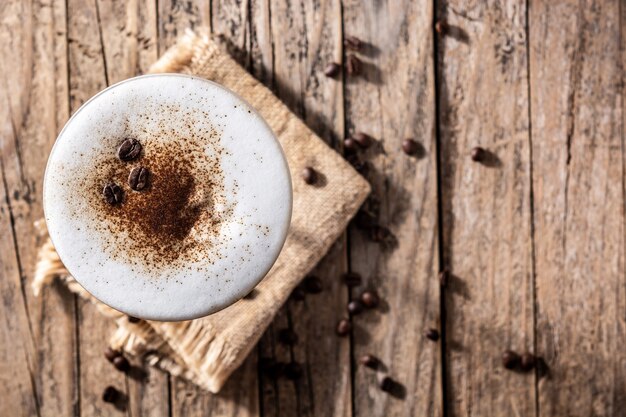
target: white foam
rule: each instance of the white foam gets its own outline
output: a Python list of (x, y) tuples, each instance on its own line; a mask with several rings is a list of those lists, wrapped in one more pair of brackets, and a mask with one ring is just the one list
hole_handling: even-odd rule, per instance
[[(200, 317), (224, 308), (247, 294), (263, 278), (275, 261), (284, 243), (291, 216), (292, 198), (291, 181), (287, 164), (281, 148), (271, 130), (257, 112), (236, 95), (223, 87), (205, 80), (185, 75), (163, 74), (138, 77), (118, 83), (95, 96), (76, 112), (60, 134), (50, 155), (44, 182), (44, 210), (50, 236), (64, 264), (81, 285), (101, 301), (132, 316), (157, 320), (180, 320)], [(119, 219), (124, 209), (148, 195), (131, 191), (126, 184), (122, 184), (128, 202), (110, 212), (103, 200), (101, 186), (114, 178), (126, 177), (131, 167), (140, 165), (149, 167), (169, 149), (178, 149), (186, 160), (197, 183), (192, 199), (201, 202), (202, 215), (184, 240), (163, 248), (141, 248), (147, 238), (129, 221)], [(116, 159), (117, 146), (126, 137), (136, 137), (146, 152), (140, 161), (127, 164)], [(152, 188), (163, 186), (164, 178), (156, 176)], [(193, 158), (186, 158), (184, 149), (192, 149)]]

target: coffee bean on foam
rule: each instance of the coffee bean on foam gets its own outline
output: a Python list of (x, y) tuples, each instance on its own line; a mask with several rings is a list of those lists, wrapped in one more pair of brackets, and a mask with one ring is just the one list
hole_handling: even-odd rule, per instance
[[(138, 77), (120, 83), (98, 94), (77, 111), (60, 134), (50, 156), (44, 182), (44, 209), (50, 236), (62, 260), (70, 272), (86, 289), (103, 302), (134, 317), (159, 320), (182, 320), (203, 316), (223, 308), (249, 293), (272, 266), (284, 243), (291, 216), (292, 196), (289, 170), (281, 148), (271, 130), (257, 112), (232, 92), (216, 84), (192, 76), (163, 74)], [(106, 184), (115, 184), (123, 190), (123, 200), (118, 204), (109, 204), (102, 194)], [(142, 184), (139, 168), (144, 168), (150, 177)], [(131, 190), (139, 184), (145, 187), (139, 192)]]

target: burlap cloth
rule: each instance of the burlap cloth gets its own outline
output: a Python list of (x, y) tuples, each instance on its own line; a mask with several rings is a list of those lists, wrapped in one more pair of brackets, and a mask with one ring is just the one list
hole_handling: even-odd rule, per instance
[[(61, 262), (48, 238), (40, 250), (33, 285), (34, 294), (39, 294), (43, 285), (58, 277), (71, 291), (95, 303), (103, 314), (116, 320), (118, 329), (109, 341), (112, 348), (124, 350), (126, 354), (140, 358), (175, 375), (183, 377), (212, 392), (218, 392), (228, 377), (245, 359), (299, 281), (315, 266), (346, 227), (348, 222), (368, 195), (370, 188), (367, 182), (347, 163), (318, 137), (275, 96), (226, 54), (220, 51), (204, 32), (188, 32), (151, 67), (150, 73), (177, 72), (191, 74), (209, 79), (224, 85), (239, 94), (261, 113), (276, 134), (286, 154), (293, 180), (294, 197), (292, 222), (285, 245), (275, 265), (255, 290), (253, 297), (248, 297), (213, 315), (192, 321), (172, 322), (141, 321), (132, 324), (125, 315), (97, 301), (72, 278)], [(317, 186), (306, 185), (299, 175), (305, 166), (313, 166), (321, 175)], [(40, 221), (41, 234), (46, 234), (45, 225)]]

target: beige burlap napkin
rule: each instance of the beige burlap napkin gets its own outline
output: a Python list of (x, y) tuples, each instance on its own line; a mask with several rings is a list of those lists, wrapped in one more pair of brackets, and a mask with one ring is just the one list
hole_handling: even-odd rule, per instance
[[(188, 32), (153, 65), (150, 73), (181, 72), (206, 78), (222, 84), (239, 94), (261, 113), (276, 134), (286, 154), (293, 180), (294, 197), (292, 221), (285, 245), (275, 265), (255, 290), (253, 297), (248, 297), (217, 313), (204, 318), (181, 322), (129, 321), (126, 316), (98, 302), (77, 283), (63, 266), (49, 239), (40, 250), (33, 286), (34, 293), (39, 294), (43, 285), (59, 277), (70, 290), (95, 303), (101, 312), (117, 321), (118, 329), (109, 342), (113, 348), (122, 349), (129, 355), (145, 358), (148, 362), (176, 375), (181, 376), (212, 392), (218, 392), (228, 377), (244, 360), (296, 285), (319, 261), (342, 232), (367, 196), (370, 188), (367, 182), (347, 163), (318, 137), (275, 96), (241, 67), (229, 56), (221, 51), (204, 31), (194, 33)], [(299, 175), (306, 166), (311, 166), (321, 174), (316, 186), (306, 185)], [(44, 223), (39, 221), (42, 235), (46, 233)]]

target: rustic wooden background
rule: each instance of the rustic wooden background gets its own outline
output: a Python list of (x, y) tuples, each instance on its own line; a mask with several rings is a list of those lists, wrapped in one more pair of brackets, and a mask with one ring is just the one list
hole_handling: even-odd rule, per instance
[[(626, 281), (624, 271), (624, 159), (624, 46), (626, 42), (626, 2), (618, 0), (371, 0), (314, 0), (306, 1), (232, 0), (4, 0), (0, 1), (0, 139), (2, 180), (0, 189), (0, 416), (201, 416), (623, 416), (626, 411)], [(219, 395), (212, 395), (151, 368), (147, 380), (138, 381), (115, 371), (101, 355), (113, 325), (58, 284), (46, 290), (41, 300), (34, 298), (29, 288), (38, 242), (32, 222), (42, 216), (41, 197), (42, 175), (50, 148), (69, 115), (95, 93), (110, 84), (145, 71), (185, 28), (203, 26), (222, 36), (232, 54), (332, 145), (341, 148), (342, 139), (356, 130), (367, 132), (380, 142), (366, 152), (379, 220), (395, 234), (398, 244), (388, 249), (370, 241), (361, 231), (351, 228), (316, 270), (325, 285), (324, 293), (286, 304), (256, 350)], [(355, 328), (350, 338), (335, 338), (334, 327), (351, 295), (338, 278), (347, 270), (356, 271), (385, 298), (383, 309), (352, 318)], [(342, 38), (354, 34), (368, 43), (358, 55), (363, 62), (363, 76), (329, 80), (321, 74), (327, 62), (343, 60)], [(507, 348), (538, 353), (550, 367), (547, 375), (510, 373), (502, 368), (499, 355)], [(355, 364), (362, 353), (375, 353), (407, 393), (402, 400), (377, 389), (374, 373)], [(304, 376), (296, 382), (270, 378), (258, 369), (259, 357), (303, 363)], [(128, 394), (128, 410), (120, 412), (100, 399), (105, 385), (114, 385)], [(468, 151), (477, 144), (490, 150), (499, 160), (488, 167), (471, 161)], [(413, 136), (425, 149), (421, 158), (409, 158), (399, 149), (402, 139)], [(300, 340), (291, 349), (277, 342), (278, 331), (293, 328)], [(446, 266), (454, 274), (446, 290), (440, 290), (436, 274)], [(436, 344), (422, 336), (427, 327), (440, 328), (445, 337)], [(440, 35), (433, 30), (437, 19), (445, 19), (450, 27)]]

